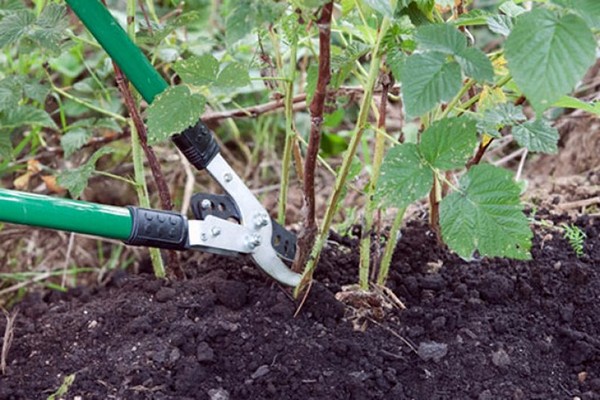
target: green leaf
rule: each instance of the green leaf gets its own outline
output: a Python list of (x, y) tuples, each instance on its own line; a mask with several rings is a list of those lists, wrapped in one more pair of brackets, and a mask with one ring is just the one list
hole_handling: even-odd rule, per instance
[(513, 136), (520, 145), (533, 152), (540, 152), (554, 154), (558, 152), (557, 144), (559, 139), (559, 132), (546, 121), (542, 119), (536, 119), (538, 120), (526, 122), (520, 125), (513, 127), (512, 132)]
[(468, 47), (460, 53), (456, 55), (456, 60), (461, 66), (465, 74), (466, 75), (473, 78), (477, 81), (481, 82), (488, 81), (492, 81), (494, 77), (494, 69), (492, 64), (488, 57), (480, 50), (473, 47)]
[(0, 20), (0, 48), (1, 48), (16, 42), (27, 32), (35, 20), (35, 15), (29, 9), (12, 13)]
[(365, 4), (367, 4), (369, 7), (378, 12), (384, 16), (388, 17), (392, 17), (393, 15), (393, 11), (392, 6), (390, 2), (390, 0), (363, 0)]
[(386, 58), (386, 62), (390, 68), (391, 71), (394, 77), (397, 81), (402, 81), (402, 70), (404, 67), (407, 58), (405, 54), (401, 51), (397, 49), (391, 49), (388, 54)]
[(15, 77), (11, 76), (0, 81), (0, 112), (3, 111), (16, 108), (18, 104), (22, 97), (22, 89), (21, 85), (22, 83), (19, 79), (15, 79)]
[(500, 5), (499, 10), (508, 16), (513, 18), (525, 13), (527, 11), (526, 9), (522, 7), (517, 5), (514, 1), (510, 0), (509, 0)]
[(487, 24), (489, 29), (493, 32), (504, 36), (508, 36), (512, 30), (513, 26), (512, 18), (508, 16), (504, 15), (496, 15), (490, 16), (487, 20)]
[(348, 148), (348, 144), (346, 140), (342, 137), (336, 134), (323, 133), (320, 143), (320, 149), (325, 157), (329, 157), (338, 155), (344, 152)]
[(226, 20), (226, 42), (227, 46), (232, 46), (250, 33), (255, 26), (256, 8), (251, 5), (249, 1), (240, 1), (238, 5), (230, 12)]
[(447, 24), (429, 24), (418, 29), (415, 35), (415, 39), (419, 45), (419, 48), (423, 50), (436, 51), (448, 54), (457, 54), (461, 53), (466, 49), (467, 45), (466, 37), (454, 26)]
[(491, 15), (490, 12), (484, 10), (478, 9), (473, 9), (466, 13), (459, 16), (460, 17), (452, 22), (455, 26), (469, 26), (486, 25), (488, 19)]
[(221, 89), (232, 89), (241, 88), (250, 84), (250, 79), (248, 69), (243, 65), (239, 63), (233, 63), (229, 64), (220, 72), (214, 85), (215, 86)]
[(436, 52), (421, 54), (414, 54), (407, 58), (402, 76), (404, 102), (407, 113), (411, 116), (419, 116), (429, 111), (441, 101), (447, 101), (451, 99), (457, 94), (461, 87), (461, 73), (459, 64), (455, 62), (447, 62), (445, 54)]
[(434, 122), (427, 130), (423, 132), (419, 148), (423, 156), (433, 167), (446, 170), (463, 167), (473, 154), (473, 151), (477, 143), (477, 137), (476, 122), (468, 117), (461, 117), (457, 118), (447, 118)]
[(13, 129), (25, 126), (40, 126), (54, 129), (58, 129), (55, 123), (47, 112), (41, 109), (28, 105), (22, 105), (15, 109), (11, 109), (0, 114), (0, 126), (3, 128), (9, 128)]
[(81, 148), (89, 141), (92, 136), (92, 131), (87, 129), (81, 128), (76, 128), (70, 130), (60, 138), (61, 146), (64, 151), (64, 156), (67, 158), (71, 156), (75, 152)]
[(418, 149), (417, 145), (406, 143), (391, 148), (383, 161), (380, 175), (377, 185), (376, 197), (383, 200), (384, 203), (391, 206), (400, 208), (405, 207), (427, 195), (433, 183), (433, 172)]
[(209, 54), (201, 56), (194, 56), (182, 61), (177, 62), (173, 67), (175, 71), (185, 83), (197, 86), (209, 85), (214, 83), (217, 79), (219, 68), (219, 61), (213, 56)]
[(171, 87), (159, 95), (148, 108), (148, 143), (155, 144), (166, 139), (172, 135), (183, 131), (189, 127), (196, 124), (204, 110), (205, 102), (205, 98), (198, 94), (192, 94), (187, 86), (182, 85)]
[(310, 104), (316, 90), (318, 79), (318, 66), (313, 64), (309, 66), (307, 73), (306, 80), (306, 86), (305, 90), (306, 94), (306, 104)]
[(440, 222), (443, 239), (448, 246), (463, 258), (469, 259), (477, 249), (482, 256), (496, 257), (507, 257), (519, 259), (530, 259), (531, 238), (533, 236), (526, 217), (523, 213), (520, 201), (520, 188), (513, 180), (511, 172), (489, 165), (475, 165), (460, 180), (460, 191), (453, 192), (442, 200), (440, 207)]
[(28, 81), (30, 82), (25, 82), (23, 86), (24, 94), (26, 97), (35, 101), (42, 104), (44, 103), (46, 98), (50, 92), (50, 88), (47, 84), (43, 84), (35, 81)]
[(600, 101), (588, 103), (576, 98), (568, 96), (564, 96), (551, 106), (556, 107), (578, 109), (600, 116)]
[(563, 96), (572, 90), (595, 60), (595, 51), (596, 45), (593, 34), (586, 24), (580, 17), (573, 15), (559, 16), (545, 9), (537, 9), (518, 18), (515, 26), (508, 38), (506, 44), (506, 56), (511, 73), (516, 83), (530, 101), (537, 112), (542, 112)]
[(52, 3), (46, 6), (37, 20), (32, 31), (27, 34), (41, 48), (55, 55), (59, 55), (61, 51), (60, 47), (60, 43), (68, 24), (66, 17), (67, 11), (65, 6)]
[(516, 106), (511, 103), (503, 103), (497, 105), (493, 108), (484, 111), (477, 124), (478, 128), (481, 132), (496, 137), (500, 136), (496, 133), (505, 126), (513, 126), (527, 119), (523, 112), (522, 106)]
[(88, 181), (95, 171), (95, 165), (100, 158), (105, 155), (113, 152), (113, 149), (107, 147), (103, 147), (93, 154), (85, 164), (73, 169), (63, 171), (57, 175), (57, 183), (68, 190), (73, 198), (79, 198), (87, 185)]

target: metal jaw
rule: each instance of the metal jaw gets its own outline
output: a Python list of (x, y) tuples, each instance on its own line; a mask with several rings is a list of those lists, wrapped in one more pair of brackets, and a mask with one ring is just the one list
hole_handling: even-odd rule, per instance
[(291, 286), (298, 286), (302, 275), (292, 272), (279, 257), (272, 244), (273, 226), (271, 219), (262, 205), (221, 155), (217, 154), (206, 167), (207, 171), (236, 203), (240, 216), (240, 224), (209, 215), (203, 220), (189, 220), (189, 247), (204, 251), (227, 255), (250, 254), (256, 264), (269, 275), (281, 283)]

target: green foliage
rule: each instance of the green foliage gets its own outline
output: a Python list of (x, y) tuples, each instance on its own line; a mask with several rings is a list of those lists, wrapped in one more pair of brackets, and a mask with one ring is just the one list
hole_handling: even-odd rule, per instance
[(112, 148), (104, 147), (96, 152), (89, 158), (87, 162), (76, 168), (63, 171), (57, 176), (57, 183), (68, 190), (73, 198), (79, 198), (87, 186), (89, 180), (95, 171), (97, 161), (103, 156), (113, 152)]
[(195, 56), (179, 62), (174, 65), (174, 69), (185, 83), (196, 86), (207, 86), (213, 89), (226, 90), (241, 88), (250, 84), (249, 72), (247, 68), (241, 64), (236, 62), (226, 64), (222, 69), (218, 60), (209, 54), (201, 56)]
[(512, 131), (514, 137), (521, 146), (526, 148), (530, 151), (535, 152), (540, 152), (553, 154), (558, 152), (557, 144), (559, 139), (559, 134), (557, 129), (553, 127), (546, 121), (542, 119), (538, 119), (536, 120), (523, 123), (514, 127)]
[(403, 96), (407, 113), (412, 116), (421, 115), (429, 111), (442, 101), (450, 101), (460, 90), (462, 83), (461, 68), (465, 75), (469, 76), (478, 81), (492, 81), (494, 74), (493, 66), (490, 61), (482, 51), (473, 47), (467, 47), (467, 38), (452, 25), (448, 24), (431, 24), (419, 28), (415, 34), (419, 49), (426, 52), (414, 54), (408, 57), (404, 63), (399, 62), (403, 58), (396, 56), (392, 61), (392, 70), (403, 82)]
[(68, 392), (70, 388), (74, 382), (76, 377), (75, 373), (71, 374), (64, 377), (63, 382), (56, 392), (48, 396), (47, 400), (57, 400), (63, 398)]
[(174, 134), (180, 133), (186, 129), (196, 124), (203, 112), (206, 100), (202, 95), (191, 92), (189, 88), (184, 85), (180, 85), (168, 89), (157, 97), (148, 109), (148, 142), (152, 144), (165, 140)]
[(440, 208), (440, 223), (444, 240), (454, 251), (462, 257), (469, 260), (477, 250), (481, 256), (497, 256), (521, 259), (530, 259), (529, 251), (533, 234), (523, 213), (520, 198), (520, 187), (513, 181), (511, 172), (488, 165), (479, 165), (473, 167), (461, 178), (459, 190), (455, 191), (443, 199)]
[(398, 145), (390, 149), (383, 162), (380, 177), (378, 181), (377, 196), (383, 199), (386, 204), (399, 208), (403, 208), (426, 195), (432, 186), (434, 177), (438, 170), (449, 170), (463, 166), (471, 155), (476, 143), (476, 123), (468, 118), (462, 117), (439, 120), (423, 133), (421, 143), (416, 145), (408, 143)]
[(411, 55), (406, 61), (401, 73), (403, 88), (403, 98), (407, 113), (412, 116), (420, 115), (431, 110), (437, 104), (442, 101), (447, 101), (453, 98), (459, 92), (461, 85), (461, 80), (460, 65), (454, 61), (447, 61), (446, 55), (442, 53), (432, 52), (433, 53), (417, 54)]
[(36, 18), (35, 14), (29, 10), (20, 10), (10, 13), (0, 20), (0, 48), (22, 40), (28, 40), (34, 43), (38, 47), (47, 51), (54, 56), (60, 54), (60, 44), (67, 26), (66, 13), (66, 7), (52, 3), (45, 7), (41, 14)]
[(576, 84), (595, 60), (596, 41), (590, 29), (582, 18), (572, 14), (560, 15), (546, 9), (536, 9), (517, 18), (516, 24), (506, 42), (506, 55), (513, 78), (536, 110), (539, 113), (550, 107), (553, 103), (572, 90)]
[(584, 254), (584, 248), (585, 240), (587, 236), (583, 230), (577, 226), (573, 224), (562, 224), (561, 226), (563, 229), (563, 234), (564, 238), (568, 241), (571, 247), (577, 256), (578, 257), (582, 257)]

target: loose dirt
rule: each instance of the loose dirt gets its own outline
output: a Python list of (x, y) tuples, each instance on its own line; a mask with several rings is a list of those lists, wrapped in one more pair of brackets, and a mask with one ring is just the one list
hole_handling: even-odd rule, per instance
[[(451, 399), (600, 399), (600, 223), (581, 217), (577, 222), (587, 234), (584, 257), (578, 259), (559, 233), (542, 229), (537, 232), (531, 262), (483, 259), (467, 262), (436, 246), (434, 237), (423, 222), (412, 222), (405, 228), (395, 254), (389, 286), (408, 309), (392, 308), (382, 321), (356, 320), (361, 313), (334, 300), (342, 286), (357, 281), (357, 241), (352, 238), (332, 242), (319, 267), (318, 280), (298, 316), (293, 317), (297, 307), (285, 290), (262, 276), (256, 268), (243, 261), (215, 257), (201, 263), (187, 265), (188, 280), (172, 282), (156, 280), (148, 275), (115, 274), (106, 287), (74, 289), (65, 294), (53, 292), (28, 296), (19, 306), (12, 346), (8, 354), (6, 375), (0, 377), (0, 399), (45, 399), (60, 387), (69, 375), (76, 374), (64, 399), (416, 399), (420, 400)], [(535, 218), (556, 218), (539, 212)], [(0, 337), (5, 328), (5, 321), (0, 321)]]

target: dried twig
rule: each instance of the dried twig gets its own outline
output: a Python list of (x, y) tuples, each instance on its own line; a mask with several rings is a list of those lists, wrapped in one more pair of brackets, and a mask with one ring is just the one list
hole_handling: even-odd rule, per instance
[(560, 208), (564, 210), (580, 208), (582, 208), (597, 204), (600, 204), (600, 196), (596, 196), (591, 198), (565, 203), (560, 204), (559, 207)]
[(4, 334), (3, 339), (3, 343), (1, 352), (0, 357), (0, 370), (4, 376), (6, 373), (8, 355), (14, 336), (14, 325), (19, 312), (16, 308), (11, 314), (2, 307), (2, 311), (6, 319), (6, 325)]
[[(263, 114), (276, 111), (284, 108), (285, 104), (284, 99), (276, 100), (254, 106), (241, 109), (229, 110), (214, 112), (207, 112), (202, 116), (202, 120), (206, 123), (216, 122), (223, 119), (232, 118), (253, 118)], [(361, 94), (365, 91), (362, 87), (349, 86), (343, 86), (336, 90), (328, 90), (328, 95), (333, 96), (340, 96), (357, 94)], [(294, 105), (294, 110), (298, 111), (306, 108), (307, 104), (305, 103), (306, 97), (306, 93), (301, 93), (293, 97), (292, 101)], [(389, 94), (399, 95), (399, 86), (389, 87)], [(377, 93), (383, 90), (380, 88), (374, 91)]]

